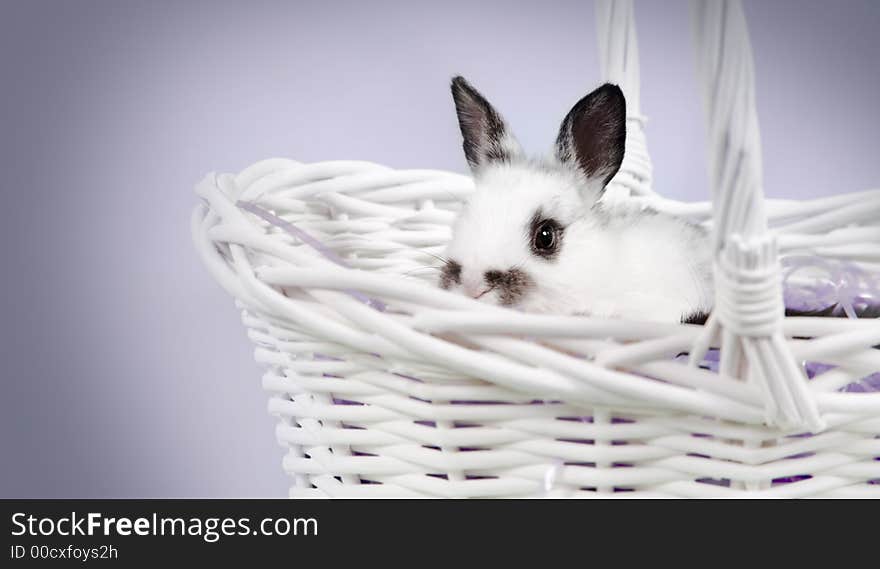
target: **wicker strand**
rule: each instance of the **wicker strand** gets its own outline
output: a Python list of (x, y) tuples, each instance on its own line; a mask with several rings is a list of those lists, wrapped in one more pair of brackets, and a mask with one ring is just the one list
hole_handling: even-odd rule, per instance
[(694, 0), (692, 6), (698, 68), (702, 82), (709, 129), (710, 165), (714, 209), (713, 244), (716, 257), (715, 267), (716, 309), (691, 353), (690, 364), (696, 366), (701, 361), (710, 343), (719, 337), (721, 341), (721, 373), (742, 378), (757, 385), (764, 394), (766, 422), (788, 429), (816, 432), (825, 428), (816, 404), (806, 385), (806, 377), (798, 367), (784, 339), (782, 328), (784, 309), (775, 236), (768, 233), (762, 186), (761, 146), (755, 100), (753, 61), (745, 16), (740, 1)]
[(637, 37), (632, 0), (597, 0), (596, 5), (597, 32), (601, 74), (604, 82), (616, 84), (622, 89), (627, 101), (627, 128), (625, 153), (621, 168), (608, 185), (606, 196), (646, 196), (655, 195), (652, 186), (652, 163), (648, 152), (644, 128), (646, 119), (640, 112), (640, 79)]

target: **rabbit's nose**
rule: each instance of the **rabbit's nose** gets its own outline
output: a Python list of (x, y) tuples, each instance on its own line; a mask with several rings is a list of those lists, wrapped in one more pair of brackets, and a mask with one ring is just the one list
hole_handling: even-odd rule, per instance
[(484, 294), (488, 288), (484, 283), (478, 283), (463, 283), (463, 290), (466, 295), (473, 298), (478, 298)]
[(466, 274), (462, 276), (462, 291), (468, 296), (476, 299), (486, 293), (490, 288), (480, 274)]

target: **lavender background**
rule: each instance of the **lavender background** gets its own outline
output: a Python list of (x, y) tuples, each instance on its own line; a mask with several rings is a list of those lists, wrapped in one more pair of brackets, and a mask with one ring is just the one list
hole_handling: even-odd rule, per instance
[[(568, 107), (598, 82), (592, 2), (585, 0), (539, 3), (450, 1), (178, 2), (4, 0), (0, 5), (0, 165), (2, 169), (2, 363), (0, 497), (283, 496), (287, 486), (251, 350), (231, 302), (201, 267), (190, 242), (188, 221), (196, 200), (191, 187), (207, 170), (236, 171), (261, 158), (287, 155), (301, 160), (368, 159), (399, 167), (465, 168), (446, 82), (454, 73), (464, 73), (501, 109), (528, 150), (544, 151)], [(880, 3), (869, 0), (825, 1), (746, 1), (756, 58), (768, 195), (802, 198), (878, 187)], [(686, 1), (637, 1), (644, 105), (659, 191), (678, 199), (706, 199), (702, 117), (694, 81)]]

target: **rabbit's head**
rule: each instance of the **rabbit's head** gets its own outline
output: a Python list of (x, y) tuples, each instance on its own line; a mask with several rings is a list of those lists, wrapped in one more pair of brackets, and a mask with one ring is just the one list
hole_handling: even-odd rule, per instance
[(545, 312), (566, 301), (567, 289), (586, 269), (575, 260), (578, 248), (590, 247), (580, 226), (603, 223), (594, 207), (608, 182), (619, 169), (624, 155), (626, 111), (624, 96), (618, 86), (605, 84), (578, 101), (562, 122), (552, 157), (540, 160), (527, 158), (502, 118), (483, 96), (460, 76), (452, 80), (452, 91), (462, 135), (464, 153), (474, 175), (476, 189), (462, 209), (454, 225), (452, 239), (446, 251), (447, 261), (440, 275), (440, 287), (462, 293), (485, 302)]

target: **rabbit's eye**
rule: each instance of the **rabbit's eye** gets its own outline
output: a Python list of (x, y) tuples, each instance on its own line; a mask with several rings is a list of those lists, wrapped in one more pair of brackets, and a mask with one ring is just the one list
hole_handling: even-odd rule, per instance
[(544, 257), (550, 257), (554, 255), (559, 245), (561, 229), (559, 225), (555, 220), (550, 219), (546, 219), (533, 223), (532, 240), (532, 249), (534, 254)]
[(551, 249), (555, 243), (555, 234), (553, 229), (549, 224), (545, 224), (539, 227), (535, 237), (535, 242), (536, 248), (543, 250)]

